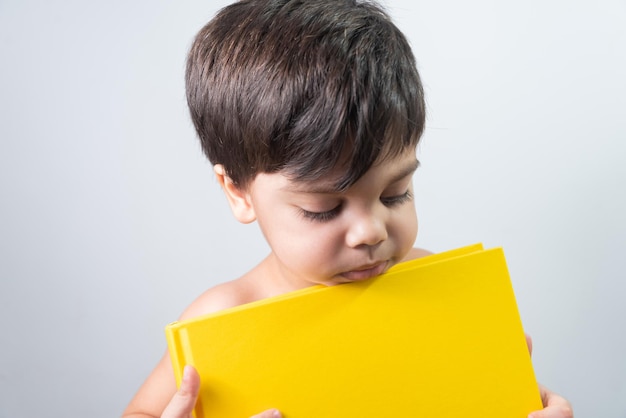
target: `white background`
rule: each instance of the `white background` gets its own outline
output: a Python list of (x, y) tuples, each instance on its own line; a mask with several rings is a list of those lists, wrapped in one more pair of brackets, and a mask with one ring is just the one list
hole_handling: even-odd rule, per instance
[[(163, 330), (199, 292), (219, 282), (236, 277), (258, 262), (268, 251), (256, 226), (241, 226), (234, 221), (198, 145), (185, 107), (183, 75), (185, 54), (196, 31), (226, 2), (208, 1), (156, 1), (0, 0), (0, 315), (0, 417), (118, 416), (165, 348)], [(626, 418), (626, 277), (624, 265), (626, 245), (626, 121), (626, 4), (623, 0), (502, 2), (449, 0), (387, 1), (389, 11), (413, 45), (426, 90), (429, 112), (428, 125), (419, 154), (423, 164), (414, 179), (421, 229), (417, 245), (437, 252), (480, 241), (505, 249), (525, 328), (535, 339), (534, 363), (539, 380), (571, 400), (578, 418)]]

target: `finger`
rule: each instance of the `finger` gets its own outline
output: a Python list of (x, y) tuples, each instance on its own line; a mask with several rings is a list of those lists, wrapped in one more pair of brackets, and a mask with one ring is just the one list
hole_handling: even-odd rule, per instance
[(532, 339), (530, 335), (525, 333), (526, 341), (528, 348), (530, 354), (532, 355), (533, 344)]
[(534, 412), (529, 415), (529, 418), (573, 418), (573, 411), (570, 403), (566, 399), (555, 393), (540, 385), (541, 396), (544, 407), (543, 410)]
[(179, 389), (175, 394), (160, 418), (186, 418), (190, 417), (196, 402), (200, 384), (199, 376), (193, 367), (188, 365), (184, 367), (183, 378)]
[(271, 409), (263, 412), (252, 417), (250, 418), (282, 418), (282, 414), (277, 410), (275, 409)]

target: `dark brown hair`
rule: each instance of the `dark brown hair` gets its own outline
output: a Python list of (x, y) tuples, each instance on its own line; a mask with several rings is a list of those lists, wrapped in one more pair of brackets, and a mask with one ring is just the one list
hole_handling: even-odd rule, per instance
[(240, 187), (245, 187), (258, 173), (282, 171), (295, 180), (315, 180), (340, 164), (346, 173), (337, 182), (338, 191), (347, 188), (361, 177), (377, 159), (395, 155), (409, 147), (415, 147), (423, 130), (425, 119), (423, 91), (412, 52), (406, 39), (381, 8), (374, 3), (351, 0), (242, 0), (222, 9), (196, 36), (188, 57), (186, 75), (187, 98), (192, 118), (206, 155), (213, 164), (222, 164), (228, 176)]

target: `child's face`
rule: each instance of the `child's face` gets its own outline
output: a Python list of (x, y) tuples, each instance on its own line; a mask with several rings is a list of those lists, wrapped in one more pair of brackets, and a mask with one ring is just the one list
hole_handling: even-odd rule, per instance
[(294, 182), (281, 173), (258, 174), (247, 190), (257, 220), (272, 250), (272, 254), (268, 260), (276, 280), (293, 289), (319, 284), (330, 285), (366, 279), (382, 273), (405, 257), (412, 247), (417, 233), (417, 219), (412, 194), (412, 176), (418, 165), (414, 150), (410, 149), (397, 157), (377, 163), (346, 191), (337, 193), (332, 187), (338, 175), (331, 175), (313, 182)]

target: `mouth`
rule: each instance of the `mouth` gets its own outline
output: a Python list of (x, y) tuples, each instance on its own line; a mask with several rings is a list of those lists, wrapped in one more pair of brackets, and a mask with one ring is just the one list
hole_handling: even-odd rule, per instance
[(379, 275), (383, 273), (386, 269), (387, 261), (384, 261), (370, 265), (357, 268), (359, 269), (344, 272), (339, 275), (349, 281), (359, 281), (368, 279)]

